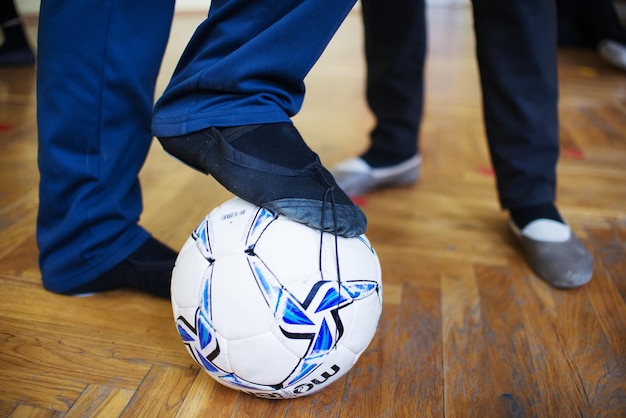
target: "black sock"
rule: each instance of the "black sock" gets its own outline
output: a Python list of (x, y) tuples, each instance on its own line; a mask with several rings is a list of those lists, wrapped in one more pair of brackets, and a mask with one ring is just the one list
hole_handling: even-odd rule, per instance
[(553, 220), (558, 222), (565, 223), (553, 203), (549, 203), (541, 205), (516, 209), (510, 209), (510, 214), (513, 221), (517, 227), (521, 230), (534, 220), (541, 219), (546, 219)]
[(119, 264), (92, 281), (64, 293), (74, 294), (97, 293), (127, 287), (131, 287), (162, 298), (170, 298), (171, 273), (173, 268), (177, 253), (154, 238), (150, 238), (141, 247)]

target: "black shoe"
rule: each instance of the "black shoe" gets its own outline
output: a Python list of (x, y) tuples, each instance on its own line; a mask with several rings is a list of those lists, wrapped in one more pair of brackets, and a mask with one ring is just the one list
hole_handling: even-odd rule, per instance
[(322, 165), (317, 155), (306, 145), (294, 126), (290, 123), (262, 124), (223, 129), (211, 128), (179, 137), (158, 138), (165, 150), (192, 167), (206, 174), (210, 174), (227, 189), (237, 196), (256, 205), (265, 207), (290, 219), (324, 231), (332, 232), (345, 237), (353, 237), (365, 233), (367, 221), (363, 213), (337, 184), (331, 173)]
[(132, 288), (163, 298), (170, 299), (170, 293), (171, 275), (177, 255), (175, 251), (153, 238), (149, 238), (140, 248), (116, 266), (92, 281), (64, 293), (69, 295), (80, 296), (85, 296), (126, 287)]

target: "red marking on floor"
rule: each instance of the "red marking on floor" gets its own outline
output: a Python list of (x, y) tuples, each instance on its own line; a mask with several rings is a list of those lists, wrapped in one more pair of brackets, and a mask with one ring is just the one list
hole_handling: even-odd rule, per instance
[(584, 154), (581, 150), (570, 148), (566, 148), (562, 150), (563, 157), (564, 156), (573, 159), (577, 159), (581, 160), (585, 158)]
[(489, 167), (479, 167), (478, 170), (478, 172), (484, 175), (489, 176), (494, 176), (495, 174), (493, 168)]
[(353, 202), (355, 204), (360, 207), (363, 207), (367, 205), (367, 198), (364, 196), (352, 196), (351, 199)]

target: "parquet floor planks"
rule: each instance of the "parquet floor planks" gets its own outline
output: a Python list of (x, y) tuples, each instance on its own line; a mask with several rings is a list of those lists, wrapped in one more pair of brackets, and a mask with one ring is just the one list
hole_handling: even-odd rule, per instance
[[(35, 69), (0, 69), (0, 417), (491, 417), (626, 417), (626, 74), (608, 66), (592, 50), (561, 50), (559, 58), (562, 156), (559, 165), (559, 208), (595, 256), (595, 276), (589, 284), (572, 292), (552, 289), (530, 272), (508, 232), (506, 215), (499, 210), (484, 135), (470, 8), (458, 6), (429, 6), (429, 46), (426, 104), (421, 144), (424, 160), (421, 180), (411, 187), (373, 192), (359, 202), (369, 218), (368, 236), (382, 259), (385, 303), (377, 335), (352, 371), (320, 394), (288, 401), (269, 401), (244, 395), (216, 384), (193, 363), (176, 334), (169, 302), (125, 290), (84, 298), (63, 297), (42, 290), (38, 268), (35, 226), (37, 199)], [(372, 121), (363, 98), (362, 28), (358, 11), (352, 12), (307, 80), (308, 94), (302, 111), (294, 121), (328, 167), (363, 150)], [(231, 197), (213, 180), (192, 171), (166, 155), (155, 142), (141, 175), (145, 210), (141, 223), (170, 246), (179, 248), (196, 224), (210, 209)], [(162, 91), (190, 34), (203, 17), (200, 13), (177, 14), (158, 87)], [(35, 18), (28, 20), (32, 40), (37, 32)]]

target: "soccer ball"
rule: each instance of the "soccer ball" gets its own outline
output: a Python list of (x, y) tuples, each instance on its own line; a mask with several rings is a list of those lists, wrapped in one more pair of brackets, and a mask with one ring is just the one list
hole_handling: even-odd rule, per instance
[(177, 329), (188, 351), (201, 368), (221, 384), (256, 396), (270, 398), (292, 398), (317, 392), (334, 382), (351, 369), (374, 336), (382, 308), (381, 272), (378, 257), (366, 237), (345, 238), (313, 229), (235, 197), (214, 209), (195, 229), (180, 251), (172, 274), (171, 299)]

